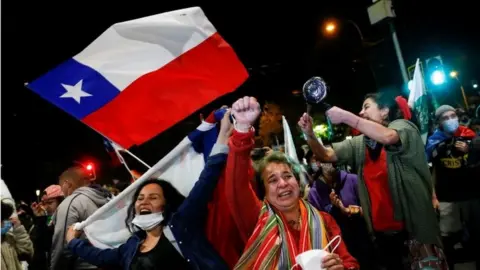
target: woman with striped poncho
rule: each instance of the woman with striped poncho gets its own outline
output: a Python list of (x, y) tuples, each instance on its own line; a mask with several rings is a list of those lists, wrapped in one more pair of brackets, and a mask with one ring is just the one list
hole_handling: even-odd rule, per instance
[[(260, 110), (258, 102), (253, 97), (244, 97), (233, 104), (232, 111), (236, 120), (235, 129), (229, 143), (230, 151), (228, 158), (226, 172), (226, 187), (227, 201), (239, 233), (245, 244), (245, 249), (234, 269), (301, 269), (296, 263), (295, 257), (309, 250), (326, 248), (328, 242), (341, 233), (339, 227), (330, 215), (318, 211), (306, 201), (302, 200), (299, 182), (299, 165), (291, 161), (284, 155), (276, 152), (266, 157), (257, 168), (262, 182), (256, 185), (260, 195), (265, 199), (261, 202), (250, 184), (250, 177), (253, 177), (250, 155), (250, 151), (253, 147), (253, 140), (254, 132), (251, 126), (259, 116)], [(317, 269), (337, 270), (344, 269), (359, 269), (358, 263), (348, 252), (345, 246), (342, 242), (335, 251), (327, 255)]]

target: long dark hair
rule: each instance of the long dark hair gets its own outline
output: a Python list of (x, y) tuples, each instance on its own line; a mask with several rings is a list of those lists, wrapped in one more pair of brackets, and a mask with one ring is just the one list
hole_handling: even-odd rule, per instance
[(133, 234), (135, 227), (131, 222), (135, 216), (135, 203), (142, 189), (147, 185), (151, 184), (155, 184), (159, 185), (162, 189), (165, 200), (165, 207), (163, 213), (164, 219), (161, 224), (163, 226), (167, 224), (172, 216), (183, 202), (185, 198), (172, 184), (164, 180), (150, 179), (141, 184), (137, 189), (133, 195), (131, 203), (128, 208), (127, 217), (125, 223), (130, 232)]
[[(389, 110), (388, 116), (386, 120), (388, 124), (389, 123), (395, 120), (401, 119), (405, 119), (405, 116), (399, 106), (395, 99), (397, 95), (389, 92), (379, 92), (375, 93), (370, 93), (365, 96), (364, 101), (369, 98), (376, 102), (379, 109), (383, 109), (388, 108)], [(413, 123), (418, 127), (419, 127), (416, 115), (413, 112), (409, 120)]]

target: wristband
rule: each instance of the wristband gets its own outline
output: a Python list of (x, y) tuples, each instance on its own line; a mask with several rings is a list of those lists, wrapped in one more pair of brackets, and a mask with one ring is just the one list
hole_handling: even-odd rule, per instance
[(253, 127), (249, 124), (242, 124), (236, 123), (234, 124), (235, 130), (236, 130), (241, 133), (245, 133), (249, 132), (252, 128)]

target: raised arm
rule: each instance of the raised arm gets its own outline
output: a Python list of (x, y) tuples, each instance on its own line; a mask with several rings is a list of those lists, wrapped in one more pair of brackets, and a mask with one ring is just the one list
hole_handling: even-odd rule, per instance
[(177, 215), (192, 222), (195, 222), (202, 218), (207, 212), (208, 203), (211, 199), (221, 174), (226, 163), (228, 148), (227, 143), (233, 129), (229, 119), (230, 115), (230, 111), (227, 111), (222, 120), (219, 134), (216, 142), (212, 150), (204, 168), (198, 180), (189, 195), (182, 204), (177, 211)]
[(304, 113), (300, 119), (298, 124), (307, 138), (307, 142), (310, 148), (317, 158), (318, 158), (324, 162), (345, 164), (349, 165), (356, 170), (357, 160), (355, 160), (355, 145), (361, 144), (363, 141), (363, 136), (357, 136), (350, 140), (345, 140), (339, 143), (333, 143), (331, 148), (329, 147), (325, 147), (316, 137), (313, 131), (312, 124), (312, 118), (308, 114)]
[(310, 148), (317, 158), (318, 158), (324, 162), (328, 162), (330, 163), (337, 162), (338, 158), (335, 152), (332, 148), (326, 147), (317, 139), (313, 131), (312, 122), (312, 118), (308, 114), (304, 113), (300, 119), (298, 124), (306, 136), (307, 138), (307, 142)]
[(334, 107), (326, 112), (327, 115), (334, 124), (338, 124), (343, 123), (349, 126), (358, 130), (363, 134), (368, 137), (377, 142), (384, 145), (394, 145), (400, 142), (400, 137), (396, 130), (384, 126), (380, 124), (370, 120), (364, 119), (350, 112), (344, 110), (337, 107)]
[(251, 178), (254, 177), (253, 169), (250, 156), (250, 153), (254, 145), (254, 132), (251, 126), (259, 116), (260, 112), (260, 107), (257, 101), (253, 98), (245, 97), (234, 103), (232, 107), (233, 114), (236, 120), (236, 124), (235, 129), (229, 143), (230, 151), (227, 162), (226, 175), (225, 190), (227, 197), (227, 202), (242, 239), (246, 243), (254, 229), (257, 222), (261, 207), (261, 202), (257, 197), (250, 183)]

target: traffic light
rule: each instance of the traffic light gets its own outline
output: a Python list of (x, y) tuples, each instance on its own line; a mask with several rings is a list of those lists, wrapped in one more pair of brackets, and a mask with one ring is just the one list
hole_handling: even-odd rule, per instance
[(88, 171), (92, 171), (93, 169), (93, 164), (88, 164), (87, 163), (86, 168)]
[(427, 75), (428, 73), (429, 75), (430, 83), (436, 86), (438, 86), (444, 84), (446, 80), (446, 78), (442, 57), (440, 56), (436, 56), (426, 60)]
[(96, 180), (95, 162), (86, 160), (79, 161), (73, 161), (76, 167), (77, 166), (81, 167), (87, 175), (88, 176), (90, 181), (92, 181)]
[(91, 181), (94, 181), (96, 178), (95, 168), (94, 163), (90, 162), (86, 162), (88, 163), (83, 164), (83, 166), (86, 170), (88, 175), (89, 176)]

